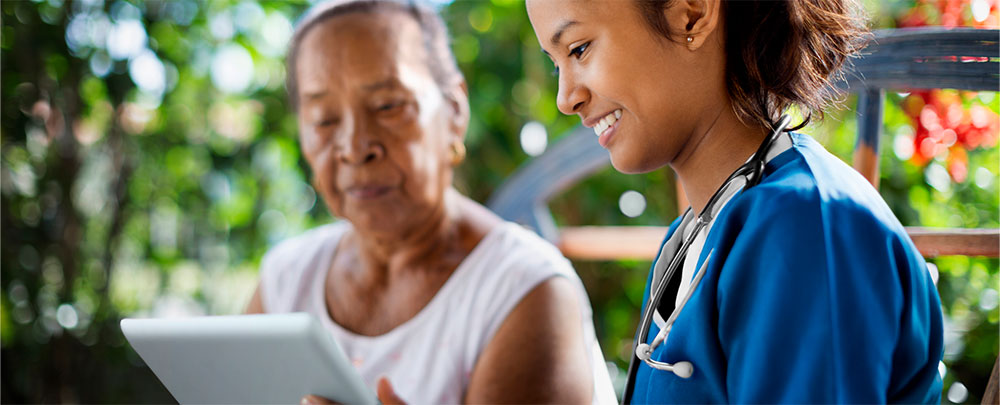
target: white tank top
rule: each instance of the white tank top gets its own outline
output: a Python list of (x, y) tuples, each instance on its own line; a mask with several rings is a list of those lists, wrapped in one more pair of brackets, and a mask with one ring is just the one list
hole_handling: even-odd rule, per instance
[(316, 228), (280, 244), (266, 254), (261, 265), (261, 297), (265, 310), (270, 313), (307, 312), (317, 317), (350, 357), (362, 377), (374, 392), (377, 378), (387, 376), (399, 396), (414, 404), (449, 404), (462, 402), (469, 379), (478, 358), (506, 317), (523, 297), (543, 281), (556, 276), (563, 276), (577, 287), (585, 345), (588, 350), (594, 378), (594, 403), (615, 403), (616, 399), (609, 375), (595, 335), (590, 304), (583, 286), (568, 260), (553, 246), (533, 233), (513, 223), (504, 223), (492, 229), (470, 253), (425, 307), (412, 318), (383, 335), (363, 336), (351, 332), (336, 323), (329, 317), (325, 302), (325, 279), (339, 240), (351, 226), (348, 222), (343, 221)]

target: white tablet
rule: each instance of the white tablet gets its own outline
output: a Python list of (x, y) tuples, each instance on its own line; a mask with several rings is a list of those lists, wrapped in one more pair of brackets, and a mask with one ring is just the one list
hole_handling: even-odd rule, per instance
[(314, 394), (347, 404), (377, 404), (377, 397), (365, 384), (334, 339), (324, 330), (313, 316), (305, 313), (197, 317), (184, 319), (122, 319), (121, 328), (129, 342), (177, 401), (183, 404), (231, 404), (280, 403), (297, 404), (304, 395)]

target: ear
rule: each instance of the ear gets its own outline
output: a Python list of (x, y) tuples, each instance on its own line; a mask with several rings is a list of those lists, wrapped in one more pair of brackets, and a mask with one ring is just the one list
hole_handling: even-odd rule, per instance
[(717, 27), (720, 19), (721, 0), (679, 0), (672, 6), (664, 10), (665, 16), (673, 32), (681, 34), (680, 42), (690, 50), (695, 50), (701, 47)]
[(448, 88), (444, 94), (450, 112), (449, 125), (451, 132), (455, 137), (454, 141), (464, 141), (470, 118), (470, 113), (467, 84), (462, 77), (456, 83)]

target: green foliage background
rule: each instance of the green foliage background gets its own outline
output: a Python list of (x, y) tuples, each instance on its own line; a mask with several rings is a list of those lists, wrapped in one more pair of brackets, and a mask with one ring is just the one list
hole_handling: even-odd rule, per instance
[[(243, 308), (256, 282), (256, 267), (265, 250), (284, 238), (332, 219), (309, 184), (309, 171), (299, 154), (295, 123), (284, 94), (283, 46), (277, 43), (309, 4), (279, 1), (250, 2), (173, 0), (148, 2), (47, 0), (0, 2), (0, 61), (0, 147), (2, 176), (0, 272), (1, 402), (166, 402), (172, 399), (124, 341), (117, 324), (122, 317), (237, 313)], [(529, 156), (521, 149), (518, 132), (530, 120), (546, 126), (550, 144), (579, 123), (576, 118), (560, 116), (554, 104), (556, 85), (519, 0), (459, 1), (439, 6), (453, 35), (453, 49), (469, 84), (473, 117), (467, 140), (469, 160), (458, 172), (457, 188), (483, 202)], [(899, 108), (900, 94), (888, 93), (882, 155), (882, 194), (905, 225), (998, 228), (998, 148), (982, 148), (969, 152), (969, 180), (935, 188), (925, 180), (936, 173), (900, 159), (894, 152), (895, 138), (912, 132), (912, 124)], [(942, 274), (939, 286), (949, 327), (945, 363), (945, 390), (958, 381), (968, 388), (970, 402), (977, 402), (998, 352), (997, 259), (946, 257), (933, 260)], [(556, 199), (550, 207), (561, 225), (666, 225), (678, 214), (672, 174), (667, 170), (629, 177), (607, 168)], [(589, 291), (605, 356), (616, 369), (624, 367), (640, 304), (648, 261), (574, 262)], [(139, 57), (116, 59), (108, 46), (107, 32), (136, 21), (148, 39), (143, 46), (162, 64), (162, 83), (139, 87), (129, 69)], [(840, 111), (832, 111), (825, 121), (806, 130), (848, 162), (854, 145), (853, 96)], [(213, 64), (227, 64), (220, 55), (233, 51), (252, 60), (252, 77), (245, 88), (223, 92), (212, 78)], [(907, 1), (867, 3), (877, 26), (888, 27), (915, 4)], [(649, 204), (641, 216), (628, 219), (617, 207), (618, 198), (626, 190), (641, 191)], [(965, 100), (999, 110), (995, 93), (984, 93)]]

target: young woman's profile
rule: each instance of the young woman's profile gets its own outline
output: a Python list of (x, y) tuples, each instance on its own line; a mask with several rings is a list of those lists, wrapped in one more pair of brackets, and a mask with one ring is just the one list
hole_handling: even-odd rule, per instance
[[(856, 3), (846, 0), (748, 1), (696, 0), (649, 1), (527, 0), (527, 12), (542, 48), (558, 69), (558, 106), (564, 114), (577, 114), (609, 151), (614, 168), (625, 173), (643, 173), (668, 165), (676, 172), (692, 208), (673, 222), (650, 274), (624, 402), (857, 403), (938, 403), (942, 382), (936, 370), (942, 355), (942, 318), (938, 296), (921, 255), (873, 186), (807, 135), (793, 132), (820, 115), (831, 98), (830, 82), (848, 58), (861, 49), (868, 34)], [(806, 120), (789, 124), (785, 112), (795, 106)]]

